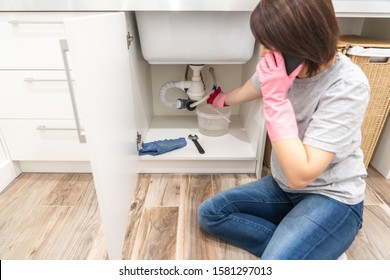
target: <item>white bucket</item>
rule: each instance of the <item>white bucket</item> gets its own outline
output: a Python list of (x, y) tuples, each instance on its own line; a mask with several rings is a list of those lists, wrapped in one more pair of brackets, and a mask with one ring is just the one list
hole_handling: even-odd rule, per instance
[(230, 119), (231, 113), (231, 107), (215, 108), (208, 104), (207, 105), (203, 104), (197, 107), (196, 111), (198, 118), (198, 128), (200, 133), (207, 136), (221, 136), (227, 133), (229, 128)]

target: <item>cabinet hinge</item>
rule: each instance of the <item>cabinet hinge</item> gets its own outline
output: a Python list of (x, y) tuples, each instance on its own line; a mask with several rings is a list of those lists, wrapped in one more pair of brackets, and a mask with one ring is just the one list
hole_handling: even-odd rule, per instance
[(137, 151), (140, 151), (142, 140), (142, 136), (138, 131), (137, 134), (136, 139)]
[(134, 37), (130, 35), (130, 32), (128, 32), (126, 36), (127, 40), (127, 48), (129, 49), (134, 38)]

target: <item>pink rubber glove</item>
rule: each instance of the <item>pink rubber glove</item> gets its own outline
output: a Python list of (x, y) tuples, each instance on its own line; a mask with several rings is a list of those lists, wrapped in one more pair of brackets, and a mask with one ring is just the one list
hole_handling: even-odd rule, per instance
[(298, 129), (294, 111), (290, 102), (287, 98), (286, 95), (294, 80), (299, 73), (303, 65), (298, 66), (288, 77), (286, 71), (283, 57), (281, 53), (276, 51), (267, 53), (258, 64), (256, 70), (259, 78), (264, 105), (264, 114), (269, 137), (272, 143), (273, 142), (284, 139), (294, 138), (298, 138)]
[(226, 94), (222, 92), (220, 87), (219, 87), (210, 94), (208, 99), (207, 100), (207, 104), (212, 104), (212, 105), (214, 108), (219, 107), (229, 106), (224, 103), (225, 97), (226, 99)]

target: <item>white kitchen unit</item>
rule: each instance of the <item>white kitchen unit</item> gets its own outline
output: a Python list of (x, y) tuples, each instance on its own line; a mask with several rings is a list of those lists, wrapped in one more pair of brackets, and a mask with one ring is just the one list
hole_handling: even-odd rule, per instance
[[(86, 137), (87, 157), (91, 164), (109, 255), (113, 259), (122, 259), (122, 247), (137, 173), (145, 172), (194, 173), (259, 173), (262, 163), (265, 135), (265, 129), (260, 100), (234, 107), (228, 134), (220, 137), (210, 137), (199, 134), (195, 112), (170, 108), (162, 104), (159, 97), (160, 88), (166, 82), (183, 80), (187, 64), (193, 63), (189, 59), (156, 63), (153, 59), (149, 63), (143, 56), (139, 32), (145, 32), (137, 27), (137, 12), (160, 11), (177, 13), (186, 12), (215, 12), (215, 20), (226, 12), (245, 12), (249, 15), (258, 0), (196, 1), (191, 0), (175, 1), (171, 0), (137, 1), (81, 1), (40, 1), (24, 9), (32, 11), (48, 11), (42, 14), (54, 15), (51, 11), (65, 10), (77, 15), (77, 11), (106, 11), (100, 15), (81, 14), (75, 17), (63, 19), (65, 31), (60, 39), (64, 39), (70, 50), (66, 54), (70, 61), (80, 115)], [(389, 26), (390, 9), (388, 1), (334, 1), (343, 34), (371, 35), (378, 36), (375, 26)], [(213, 85), (213, 78), (209, 71), (212, 66), (218, 83), (225, 92), (239, 86), (253, 74), (258, 58), (258, 45), (254, 45), (253, 54), (245, 61), (204, 61), (203, 78), (207, 93)], [(138, 156), (138, 143), (189, 136), (196, 133), (206, 153), (199, 154), (194, 144), (189, 139), (186, 147), (158, 156)], [(60, 106), (56, 109), (45, 109), (46, 115), (40, 117), (38, 112), (29, 112), (29, 108), (21, 109), (20, 115), (30, 123), (31, 127), (50, 126), (34, 120), (55, 119), (54, 113), (69, 115), (74, 110)], [(6, 1), (0, 4), (0, 9), (11, 11), (22, 11), (28, 1)], [(170, 98), (186, 97), (181, 90), (173, 89), (169, 91)], [(0, 122), (9, 131), (13, 125), (9, 123), (15, 116)], [(11, 137), (11, 150), (15, 155), (20, 148), (12, 147), (16, 137)], [(63, 121), (74, 121), (73, 117), (58, 117)], [(212, 39), (202, 41), (212, 49)], [(384, 29), (379, 36), (384, 37), (390, 36)], [(41, 159), (47, 163), (55, 158)], [(58, 156), (61, 162), (69, 160)], [(62, 135), (62, 142), (68, 136)], [(63, 122), (60, 127), (68, 127)], [(68, 146), (77, 151), (76, 146)], [(32, 69), (17, 69), (25, 71)], [(12, 110), (6, 114), (12, 115)]]
[[(81, 103), (76, 101), (76, 106), (72, 106), (72, 101), (64, 68), (64, 63), (60, 48), (59, 39), (64, 37), (64, 30), (63, 19), (81, 15), (84, 13), (59, 12), (51, 13), (1, 12), (0, 17), (0, 32), (2, 39), (0, 43), (0, 126), (11, 160), (18, 163), (23, 172), (89, 172), (90, 168), (88, 152), (85, 144), (79, 142), (75, 120), (75, 112), (81, 109)], [(77, 82), (72, 79), (72, 84)], [(82, 126), (82, 120), (78, 118)]]
[[(137, 35), (134, 13), (114, 13), (101, 16), (94, 16), (65, 20), (66, 36), (75, 70), (75, 78), (78, 82), (78, 89), (83, 97), (85, 126), (91, 163), (103, 221), (107, 235), (110, 257), (120, 258), (123, 235), (127, 225), (128, 213), (137, 172), (177, 172), (195, 173), (248, 172), (253, 173), (261, 167), (265, 130), (260, 108), (261, 101), (249, 103), (237, 108), (228, 134), (220, 137), (208, 137), (200, 135), (197, 128), (197, 120), (195, 112), (183, 111), (164, 107), (158, 97), (159, 88), (166, 79), (171, 80), (179, 79), (184, 75), (185, 65), (151, 65), (143, 59)], [(200, 137), (199, 141), (205, 150), (205, 154), (199, 154), (194, 144), (188, 140), (187, 147), (158, 156), (148, 156), (138, 157), (137, 152), (137, 135), (145, 142), (170, 138), (186, 137), (190, 134), (196, 134)], [(227, 88), (234, 88), (250, 77), (257, 61), (257, 54), (248, 65), (215, 65), (215, 71)], [(211, 90), (210, 78), (204, 75), (205, 82)], [(134, 38), (128, 41), (128, 32)], [(224, 80), (224, 74), (233, 79)], [(100, 32), (91, 32), (94, 28)]]

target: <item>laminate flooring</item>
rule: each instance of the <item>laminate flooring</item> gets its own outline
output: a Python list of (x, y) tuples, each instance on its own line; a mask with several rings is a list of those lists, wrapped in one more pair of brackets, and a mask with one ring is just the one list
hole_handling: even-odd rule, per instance
[[(88, 174), (71, 174), (23, 173), (0, 194), (0, 259), (107, 259), (107, 253), (103, 244), (103, 236), (92, 175)], [(140, 174), (129, 216), (129, 222), (123, 252), (123, 259), (145, 259), (166, 260), (179, 259), (188, 260), (211, 259), (232, 259), (251, 260), (257, 257), (209, 235), (199, 228), (197, 221), (197, 208), (202, 201), (218, 192), (256, 179), (254, 175), (244, 174), (185, 175), (181, 174)], [(390, 260), (390, 180), (386, 180), (371, 166), (368, 171), (364, 218), (363, 226), (354, 242), (347, 252), (348, 259), (371, 260)]]

